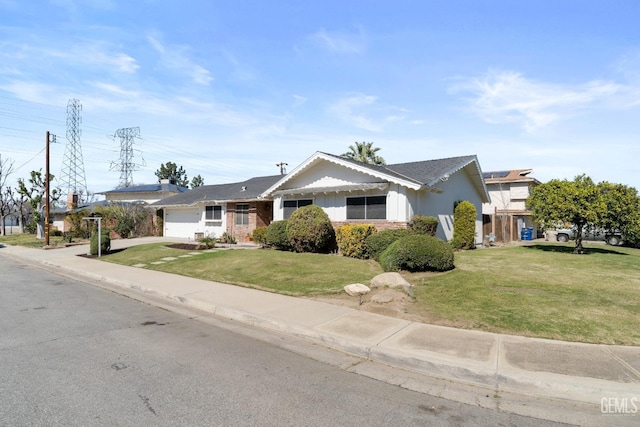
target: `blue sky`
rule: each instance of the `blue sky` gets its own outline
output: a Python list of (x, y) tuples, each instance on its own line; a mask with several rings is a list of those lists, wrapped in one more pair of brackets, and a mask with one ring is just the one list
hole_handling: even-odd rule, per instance
[(623, 183), (640, 189), (640, 29), (640, 1), (563, 0), (333, 1), (250, 1), (0, 0), (0, 155), (14, 162), (14, 180), (44, 167), (45, 131), (57, 134), (59, 143), (51, 146), (51, 173), (60, 177), (66, 143), (67, 102), (77, 98), (82, 105), (81, 142), (87, 185), (92, 193), (113, 189), (119, 182), (120, 140), (113, 137), (118, 128), (139, 127), (141, 138), (135, 141), (133, 181), (137, 184), (157, 182), (154, 172), (169, 160), (185, 168), (189, 178), (200, 174), (209, 185), (280, 173), (275, 163), (286, 162), (290, 170), (318, 150), (341, 155), (356, 141), (373, 142), (388, 164), (476, 154), (484, 171), (532, 168), (537, 179), (572, 178), (584, 172), (596, 181)]

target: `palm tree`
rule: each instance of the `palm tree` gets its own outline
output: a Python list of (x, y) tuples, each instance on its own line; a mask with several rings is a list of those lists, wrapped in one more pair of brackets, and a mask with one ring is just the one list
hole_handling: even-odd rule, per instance
[(349, 146), (349, 151), (341, 155), (343, 157), (367, 164), (384, 165), (386, 164), (384, 159), (376, 154), (380, 149), (379, 147), (373, 148), (373, 142), (355, 142), (355, 144)]

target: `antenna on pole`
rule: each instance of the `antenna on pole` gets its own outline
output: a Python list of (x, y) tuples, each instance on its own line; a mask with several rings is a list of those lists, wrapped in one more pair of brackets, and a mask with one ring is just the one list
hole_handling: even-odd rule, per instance
[(281, 175), (285, 175), (286, 173), (286, 166), (288, 166), (288, 163), (282, 162), (278, 163), (275, 165), (280, 168), (280, 173)]

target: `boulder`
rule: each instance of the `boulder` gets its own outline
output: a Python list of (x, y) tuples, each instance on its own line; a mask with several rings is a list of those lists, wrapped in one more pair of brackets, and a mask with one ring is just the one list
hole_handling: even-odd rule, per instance
[(410, 285), (399, 273), (395, 272), (388, 272), (377, 275), (372, 280), (371, 278), (370, 285), (372, 288), (383, 287), (388, 287), (392, 288), (399, 287), (410, 287)]
[(357, 283), (355, 284), (351, 284), (344, 287), (345, 292), (349, 295), (352, 296), (360, 296), (369, 293), (371, 289), (368, 287), (362, 284)]

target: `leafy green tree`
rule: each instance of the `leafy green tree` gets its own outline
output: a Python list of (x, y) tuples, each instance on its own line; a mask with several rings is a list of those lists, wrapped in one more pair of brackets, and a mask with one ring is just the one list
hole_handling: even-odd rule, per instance
[(3, 160), (0, 155), (0, 235), (6, 235), (5, 220), (8, 215), (12, 213), (13, 207), (12, 189), (6, 186), (8, 177), (13, 173), (13, 161), (9, 160)]
[(349, 146), (349, 151), (340, 156), (351, 159), (362, 163), (380, 165), (385, 165), (385, 160), (380, 156), (376, 154), (380, 149), (379, 147), (373, 148), (373, 142), (355, 142), (355, 144)]
[(204, 180), (200, 175), (196, 175), (198, 176), (193, 177), (190, 185), (192, 190), (193, 189), (199, 187), (203, 185), (204, 185)]
[[(18, 193), (28, 199), (30, 205), (32, 209), (32, 218), (31, 225), (36, 228), (36, 239), (44, 239), (44, 210), (46, 206), (46, 186), (45, 179), (41, 170), (39, 171), (31, 171), (31, 177), (28, 181), (28, 186), (23, 179), (18, 179)], [(55, 204), (60, 197), (60, 189), (54, 189), (50, 191), (50, 203)], [(49, 173), (49, 179), (50, 185), (55, 177)]]
[(189, 184), (188, 178), (186, 172), (181, 165), (179, 168), (175, 163), (171, 162), (167, 162), (166, 164), (161, 164), (160, 168), (155, 172), (159, 182), (163, 179), (169, 179), (173, 183), (179, 186), (183, 187), (187, 187)]
[(533, 217), (539, 224), (548, 229), (553, 229), (564, 226), (567, 222), (576, 226), (576, 244), (573, 253), (580, 254), (584, 253), (582, 238), (583, 231), (588, 227), (598, 227), (603, 225), (607, 204), (599, 188), (590, 178), (583, 174), (578, 176), (572, 181), (555, 179), (535, 187), (532, 193), (528, 198), (526, 204), (532, 212)]
[(620, 231), (624, 237), (625, 242), (633, 246), (637, 246), (637, 238), (640, 238), (640, 199), (638, 192), (635, 188), (620, 184), (614, 184), (606, 182), (599, 182), (598, 188), (605, 204), (605, 208), (599, 225), (605, 230)]

